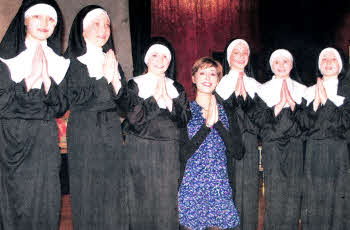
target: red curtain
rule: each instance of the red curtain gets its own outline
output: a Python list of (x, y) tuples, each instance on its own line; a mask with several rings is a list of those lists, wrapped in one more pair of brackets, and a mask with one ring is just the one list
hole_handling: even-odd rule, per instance
[(259, 41), (258, 18), (259, 0), (152, 0), (151, 13), (152, 11), (152, 36), (161, 36), (165, 37), (173, 44), (176, 54), (177, 76), (178, 80), (183, 84), (190, 98), (193, 99), (193, 94), (191, 78), (191, 68), (195, 60), (204, 56), (211, 56), (214, 51), (219, 52), (223, 52), (227, 42), (234, 37), (244, 38), (250, 45), (252, 50), (256, 51), (260, 48)]

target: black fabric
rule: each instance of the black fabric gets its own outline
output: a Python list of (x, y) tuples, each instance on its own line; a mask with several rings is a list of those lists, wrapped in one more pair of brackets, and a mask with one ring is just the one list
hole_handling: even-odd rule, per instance
[(306, 153), (304, 175), (304, 189), (302, 215), (303, 229), (310, 230), (342, 230), (349, 229), (350, 223), (349, 219), (350, 207), (349, 185), (350, 177), (350, 158), (348, 144), (349, 142), (348, 131), (350, 127), (350, 109), (349, 72), (344, 78), (339, 76), (338, 95), (345, 97), (344, 104), (338, 107), (334, 103), (329, 100), (315, 112), (313, 109), (313, 102), (308, 106), (304, 115), (299, 119), (301, 123), (307, 131)]
[(274, 114), (274, 108), (270, 108), (257, 96), (255, 106), (248, 113), (251, 120), (260, 128), (260, 135), (262, 139), (263, 155), (262, 161), (264, 169), (266, 204), (264, 220), (264, 230), (277, 230), (298, 229), (298, 223), (300, 216), (303, 164), (303, 135), (302, 128), (296, 118), (303, 111), (302, 106), (297, 104), (293, 112), (290, 108), (284, 108), (276, 118)]
[[(227, 44), (224, 51), (223, 69), (223, 75), (224, 75), (228, 74), (230, 70), (230, 66), (228, 61), (227, 60), (227, 48), (229, 47), (230, 43), (239, 38), (232, 38)], [(255, 76), (252, 63), (251, 62), (251, 58), (250, 56), (247, 64), (244, 70), (245, 74), (250, 77), (255, 79)], [(250, 55), (252, 54), (252, 50), (250, 48)]]
[(178, 98), (173, 98), (173, 106), (171, 111), (159, 108), (154, 98), (152, 97), (145, 99), (138, 97), (139, 88), (135, 81), (131, 80), (128, 83), (129, 106), (126, 119), (123, 123), (123, 131), (126, 136), (126, 148), (129, 168), (128, 173), (128, 192), (130, 211), (130, 229), (140, 229), (169, 230), (178, 229), (179, 225), (177, 211), (177, 191), (180, 168), (179, 154), (181, 131), (186, 125), (191, 116), (190, 112), (189, 103), (182, 85), (175, 81), (173, 84), (179, 94)]
[[(216, 122), (213, 126), (214, 129), (217, 130), (220, 136), (223, 140), (225, 144), (226, 148), (227, 169), (228, 173), (228, 177), (230, 185), (233, 192), (235, 186), (232, 178), (234, 177), (233, 164), (233, 159), (241, 160), (245, 154), (245, 150), (242, 142), (242, 138), (239, 126), (236, 119), (230, 119), (229, 121), (230, 129), (228, 130), (226, 129), (221, 121)], [(183, 137), (182, 140), (183, 142), (180, 149), (180, 163), (181, 161), (180, 169), (181, 167), (179, 182), (179, 186), (181, 185), (185, 170), (187, 162), (205, 140), (212, 130), (203, 124), (196, 134), (189, 140), (188, 134), (186, 129), (182, 132)]]
[(233, 160), (232, 165), (233, 171), (231, 180), (233, 184), (233, 194), (236, 206), (240, 214), (240, 225), (235, 228), (243, 230), (257, 229), (258, 225), (259, 185), (259, 170), (258, 165), (259, 161), (258, 146), (258, 141), (257, 137), (259, 130), (255, 124), (250, 119), (246, 112), (255, 107), (255, 101), (248, 95), (245, 101), (242, 96), (236, 97), (234, 93), (226, 100), (223, 100), (220, 96), (216, 94), (217, 100), (224, 105), (224, 107), (231, 121), (237, 120), (237, 123), (241, 132), (243, 145), (245, 150), (245, 156), (240, 160)]
[[(84, 39), (82, 35), (83, 33), (83, 20), (88, 13), (93, 10), (99, 8), (103, 9), (103, 8), (97, 5), (89, 5), (80, 10), (74, 20), (72, 24), (69, 36), (68, 45), (68, 46), (64, 54), (65, 58), (76, 58), (86, 53), (86, 44)], [(104, 52), (106, 52), (111, 49), (115, 52), (114, 44), (113, 42), (112, 29), (108, 40), (104, 46), (102, 47)], [(111, 24), (109, 28), (112, 28)]]
[(141, 1), (137, 0), (129, 0), (129, 11), (130, 25), (131, 43), (132, 47), (133, 67), (133, 76), (138, 76), (143, 74), (144, 68), (144, 60), (142, 57), (143, 52), (151, 37), (151, 0), (145, 0)]
[[(31, 89), (28, 93), (24, 79), (18, 83), (12, 81), (8, 67), (5, 63), (0, 62), (0, 146), (0, 172), (1, 176), (0, 189), (0, 222), (1, 229), (12, 230), (34, 230), (41, 229), (58, 230), (59, 226), (60, 201), (61, 197), (59, 175), (61, 159), (58, 144), (58, 132), (55, 118), (63, 115), (67, 108), (67, 102), (58, 85), (51, 78), (51, 87), (46, 95), (43, 85), (41, 89)], [(24, 12), (30, 7), (39, 3), (45, 3), (53, 6), (56, 10), (58, 17), (57, 25), (52, 36), (47, 41), (48, 45), (59, 55), (61, 51), (61, 33), (63, 29), (63, 23), (61, 13), (55, 1), (48, 0), (44, 1), (25, 0), (19, 10), (8, 29), (0, 45), (0, 56), (4, 58), (13, 58), (25, 49), (25, 39)]]
[(128, 111), (127, 118), (123, 124), (123, 129), (125, 133), (148, 139), (161, 140), (181, 140), (181, 129), (179, 128), (185, 127), (190, 115), (189, 101), (188, 100), (184, 89), (182, 85), (175, 81), (173, 84), (179, 93), (178, 97), (173, 99), (173, 105), (172, 112), (170, 112), (166, 109), (159, 108), (157, 103), (153, 96), (146, 99), (144, 99), (138, 96), (139, 89), (135, 81), (131, 79), (128, 83), (128, 94), (130, 99), (130, 103)]
[(7, 59), (13, 58), (26, 49), (25, 44), (26, 30), (24, 22), (24, 14), (31, 6), (42, 3), (47, 4), (51, 6), (56, 10), (57, 16), (57, 24), (52, 35), (47, 39), (47, 44), (56, 54), (61, 55), (62, 53), (62, 37), (64, 29), (62, 14), (60, 9), (55, 0), (23, 0), (22, 4), (7, 30), (0, 44), (0, 57)]
[(147, 72), (147, 66), (145, 62), (144, 64), (144, 59), (146, 55), (147, 52), (152, 45), (158, 44), (166, 46), (169, 50), (171, 54), (171, 60), (167, 70), (165, 73), (165, 75), (169, 78), (173, 80), (176, 80), (176, 62), (175, 51), (173, 47), (169, 41), (162, 37), (152, 37), (146, 46), (146, 47), (143, 52), (142, 58), (143, 62), (143, 68), (144, 72)]
[[(66, 56), (71, 58), (71, 63), (61, 87), (68, 99), (71, 111), (67, 129), (67, 140), (69, 159), (70, 186), (73, 226), (75, 230), (89, 230), (103, 229), (108, 230), (121, 229), (128, 229), (128, 214), (126, 176), (126, 161), (121, 132), (120, 116), (124, 114), (127, 103), (126, 81), (120, 65), (118, 66), (121, 77), (122, 86), (117, 95), (112, 84), (103, 77), (98, 80), (89, 76), (87, 66), (75, 58), (86, 53), (86, 48), (82, 33), (82, 22), (86, 13), (100, 6), (87, 6), (80, 11), (74, 21), (71, 32)], [(113, 49), (111, 36), (103, 50)]]

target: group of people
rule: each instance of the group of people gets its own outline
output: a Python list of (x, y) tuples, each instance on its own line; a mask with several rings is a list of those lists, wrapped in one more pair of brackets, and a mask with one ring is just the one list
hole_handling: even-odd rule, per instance
[(227, 229), (256, 230), (258, 225), (258, 135), (262, 139), (266, 197), (264, 230), (297, 230), (301, 219), (302, 228), (308, 230), (350, 230), (350, 157), (347, 145), (350, 125), (350, 84), (341, 55), (335, 48), (326, 48), (319, 54), (317, 84), (306, 88), (298, 76), (292, 54), (284, 49), (273, 51), (269, 61), (271, 80), (263, 84), (256, 81), (250, 58), (251, 51), (247, 42), (241, 39), (232, 39), (225, 50), (224, 65), (209, 57), (199, 58), (192, 67), (191, 79), (196, 92), (196, 100), (189, 102), (184, 88), (176, 79), (175, 52), (169, 41), (161, 37), (152, 38), (144, 52), (144, 75), (134, 77), (127, 82), (121, 67), (116, 58), (108, 12), (98, 5), (89, 5), (79, 11), (72, 24), (67, 48), (64, 54), (61, 47), (63, 26), (62, 14), (55, 0), (24, 0), (0, 44), (0, 195), (0, 230), (57, 230), (59, 226), (61, 193), (59, 179), (60, 159), (56, 118), (70, 110), (67, 132), (69, 159), (69, 173), (73, 226), (75, 230), (108, 230), (115, 229), (176, 230), (180, 228), (188, 230)]

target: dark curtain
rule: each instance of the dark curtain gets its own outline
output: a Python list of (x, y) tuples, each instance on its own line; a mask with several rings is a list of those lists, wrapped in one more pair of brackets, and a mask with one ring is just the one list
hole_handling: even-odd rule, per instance
[(138, 0), (129, 0), (130, 29), (131, 37), (132, 48), (133, 66), (133, 76), (137, 76), (143, 73), (143, 61), (142, 56), (144, 47), (148, 42), (150, 38), (151, 34), (151, 0), (144, 0), (140, 1)]
[(176, 54), (177, 78), (184, 86), (188, 95), (191, 99), (195, 96), (192, 89), (191, 74), (191, 68), (195, 60), (204, 56), (211, 56), (215, 52), (223, 52), (226, 44), (232, 37), (239, 37), (245, 39), (251, 45), (251, 49), (257, 51), (259, 47), (259, 33), (257, 20), (258, 16), (259, 1), (253, 0), (152, 0), (151, 6), (152, 18), (152, 36), (164, 36), (173, 44)]

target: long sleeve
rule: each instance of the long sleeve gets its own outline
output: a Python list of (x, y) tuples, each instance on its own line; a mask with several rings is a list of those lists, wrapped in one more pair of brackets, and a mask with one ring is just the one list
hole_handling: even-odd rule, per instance
[(10, 78), (10, 74), (7, 66), (1, 62), (0, 71), (1, 78), (0, 83), (0, 117), (8, 119), (26, 119), (49, 120), (55, 117), (61, 116), (67, 108), (67, 104), (65, 99), (54, 80), (51, 79), (51, 85), (48, 94), (45, 93), (44, 86), (40, 89), (34, 89), (27, 92), (25, 81), (25, 79), (18, 83), (13, 82)]

